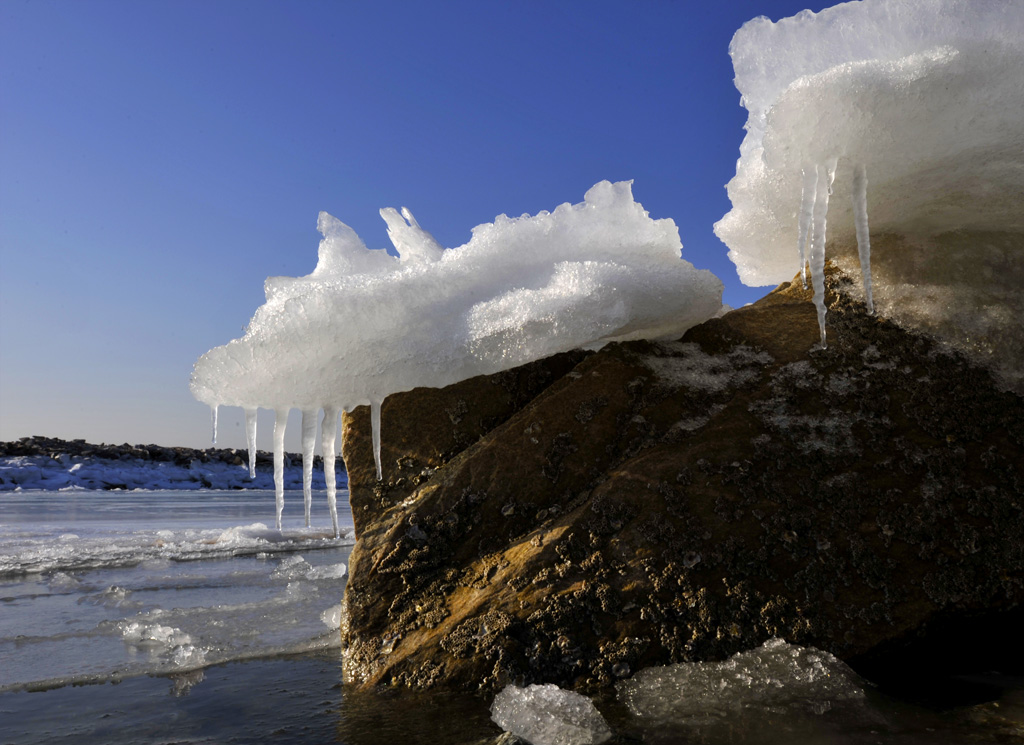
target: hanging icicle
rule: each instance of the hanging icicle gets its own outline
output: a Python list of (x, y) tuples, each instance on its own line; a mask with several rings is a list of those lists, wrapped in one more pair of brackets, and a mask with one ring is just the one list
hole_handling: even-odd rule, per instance
[(870, 257), (870, 238), (867, 208), (867, 183), (866, 168), (862, 163), (855, 166), (853, 180), (853, 206), (859, 258), (868, 313), (874, 313)]
[(808, 238), (812, 221), (815, 202), (817, 183), (817, 168), (810, 166), (804, 166), (802, 170), (802, 187), (801, 202), (799, 214), (798, 237), (798, 247), (800, 272), (803, 288), (807, 290), (807, 258), (806, 253)]
[(376, 474), (378, 482), (382, 480), (381, 453), (381, 402), (374, 399), (371, 403), (371, 429), (373, 450), (376, 469)]
[(810, 258), (811, 279), (814, 292), (813, 299), (817, 312), (822, 349), (826, 347), (824, 288), (824, 272), (827, 214), (837, 162), (837, 158), (830, 158), (825, 165), (816, 166), (817, 181), (813, 213)]
[(275, 423), (273, 437), (273, 450), (276, 520), (276, 526), (278, 530), (282, 530), (282, 520), (284, 501), (284, 441), (289, 409), (276, 409), (275, 414)]
[(303, 490), (305, 525), (308, 529), (311, 524), (312, 485), (312, 475), (317, 422), (317, 410), (311, 410), (303, 409), (301, 415), (301, 438), (303, 481)]
[(253, 408), (245, 408), (246, 433), (248, 456), (248, 463), (250, 479), (254, 479), (256, 475), (256, 465), (257, 451), (256, 446), (257, 424), (257, 409)]
[(340, 537), (337, 512), (336, 497), (337, 486), (335, 468), (335, 452), (339, 412), (337, 408), (326, 406), (324, 410), (324, 416), (321, 428), (321, 444), (328, 503), (335, 539)]

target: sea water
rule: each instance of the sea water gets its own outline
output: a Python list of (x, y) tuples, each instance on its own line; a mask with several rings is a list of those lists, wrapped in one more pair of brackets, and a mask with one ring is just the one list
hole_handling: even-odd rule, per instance
[[(410, 691), (361, 691), (345, 686), (341, 674), (337, 615), (353, 541), (345, 491), (339, 501), (342, 539), (334, 538), (323, 493), (314, 494), (311, 528), (305, 528), (302, 500), (289, 493), (281, 532), (267, 527), (274, 519), (274, 494), (269, 491), (72, 492), (26, 492), (0, 495), (0, 743), (246, 743), (335, 742), (347, 745), (495, 743), (502, 733), (489, 717), (493, 697)], [(715, 702), (713, 679), (687, 696), (712, 702), (702, 707), (661, 706), (676, 715), (638, 715), (612, 692), (594, 700), (614, 733), (611, 742), (682, 743), (892, 743), (1024, 742), (1024, 685), (1003, 679), (994, 680), (992, 702), (940, 711), (903, 703), (879, 693), (865, 680), (863, 697), (800, 706), (801, 690), (764, 701), (739, 691), (728, 701)], [(759, 676), (777, 678), (768, 665), (751, 673), (751, 691)], [(676, 696), (650, 689), (647, 696)]]

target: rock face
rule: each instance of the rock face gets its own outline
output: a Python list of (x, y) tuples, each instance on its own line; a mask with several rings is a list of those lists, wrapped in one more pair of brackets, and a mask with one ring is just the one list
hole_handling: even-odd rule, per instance
[(418, 390), (389, 397), (383, 405), (383, 482), (376, 482), (365, 406), (344, 417), (345, 453), (358, 542), (352, 554), (342, 624), (344, 671), (349, 682), (494, 690), (509, 682), (548, 683), (585, 690), (604, 688), (644, 667), (681, 661), (718, 660), (776, 637), (826, 650), (845, 660), (879, 658), (925, 632), (985, 612), (1013, 610), (1024, 597), (1024, 401), (995, 387), (988, 373), (929, 341), (867, 312), (845, 292), (850, 280), (832, 269), (828, 275), (828, 349), (819, 349), (816, 313), (799, 281), (781, 286), (763, 300), (692, 329), (679, 343), (614, 343), (596, 353), (564, 355), (441, 390)]

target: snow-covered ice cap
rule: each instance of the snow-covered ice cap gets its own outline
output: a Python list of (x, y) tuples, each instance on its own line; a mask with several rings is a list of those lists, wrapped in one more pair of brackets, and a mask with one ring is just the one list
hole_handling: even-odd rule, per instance
[[(368, 248), (350, 227), (323, 212), (317, 224), (323, 236), (315, 270), (304, 278), (274, 277), (265, 280), (266, 303), (256, 310), (244, 336), (206, 353), (195, 363), (191, 381), (192, 395), (214, 409), (223, 404), (245, 407), (251, 461), (255, 446), (256, 407), (275, 409), (275, 483), (282, 468), (284, 427), (289, 409), (302, 409), (304, 469), (311, 467), (318, 411), (324, 409), (323, 441), (329, 500), (332, 505), (333, 454), (338, 411), (370, 404), (377, 472), (380, 479), (380, 404), (387, 395), (421, 386), (441, 387), (478, 375), (495, 373), (563, 351), (640, 338), (674, 338), (720, 311), (722, 284), (712, 273), (682, 260), (678, 230), (671, 219), (653, 220), (632, 195), (631, 182), (600, 182), (588, 191), (583, 202), (516, 218), (500, 215), (494, 222), (476, 227), (466, 245), (444, 251), (408, 210), (381, 210), (399, 257)], [(310, 489), (304, 479), (308, 524)], [(279, 524), (282, 487), (277, 486)]]

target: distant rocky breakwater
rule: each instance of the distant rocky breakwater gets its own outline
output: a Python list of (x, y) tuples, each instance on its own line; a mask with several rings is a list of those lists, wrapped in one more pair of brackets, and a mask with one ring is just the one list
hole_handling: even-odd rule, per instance
[[(248, 477), (248, 451), (231, 448), (213, 448), (201, 449), (155, 445), (95, 444), (79, 439), (70, 441), (57, 438), (34, 436), (8, 442), (0, 442), (0, 491), (23, 489), (53, 490), (76, 487), (90, 489), (241, 489), (245, 488), (272, 489), (273, 455), (266, 451), (257, 451), (255, 480)], [(285, 453), (285, 485), (287, 489), (302, 489), (301, 454)], [(314, 461), (314, 485), (323, 483), (323, 462), (318, 454)]]

